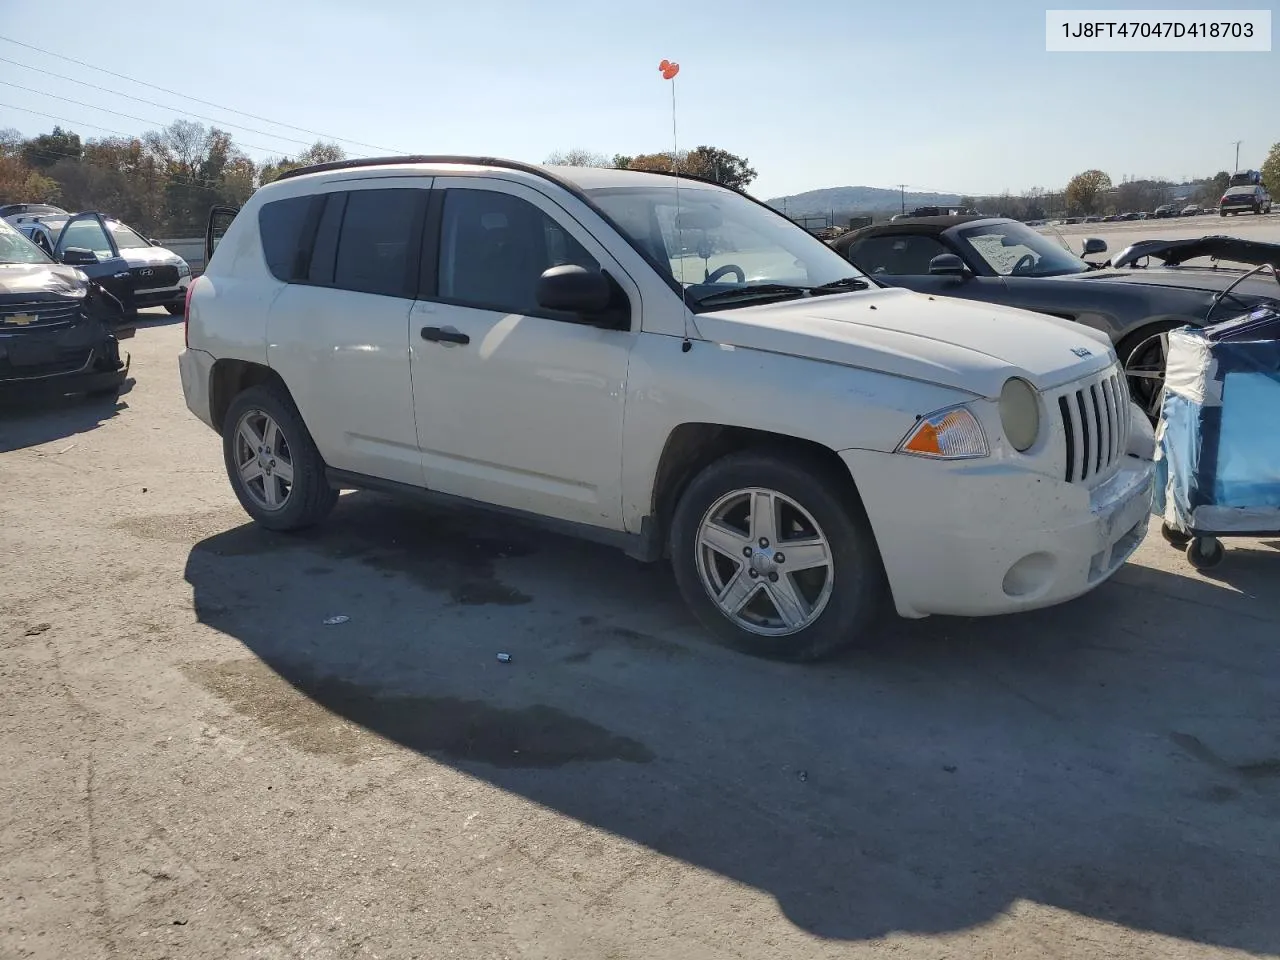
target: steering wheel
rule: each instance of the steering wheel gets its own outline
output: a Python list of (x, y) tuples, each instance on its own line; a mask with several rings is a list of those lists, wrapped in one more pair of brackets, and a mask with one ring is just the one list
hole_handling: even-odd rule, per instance
[(740, 266), (734, 264), (727, 264), (718, 268), (708, 275), (704, 283), (714, 283), (731, 273), (736, 275), (736, 282), (741, 283), (746, 283), (745, 272)]
[(1028, 253), (1020, 257), (1011, 270), (1011, 275), (1017, 275), (1034, 267), (1036, 261), (1033, 254)]

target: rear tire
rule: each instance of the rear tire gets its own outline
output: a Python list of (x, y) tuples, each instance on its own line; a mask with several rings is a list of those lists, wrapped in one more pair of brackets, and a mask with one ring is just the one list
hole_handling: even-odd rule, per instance
[(684, 599), (702, 624), (723, 644), (754, 656), (797, 662), (819, 660), (857, 643), (875, 619), (885, 588), (885, 576), (876, 542), (863, 508), (850, 481), (819, 460), (757, 449), (731, 454), (709, 465), (693, 479), (677, 504), (671, 527), (671, 548), (675, 578)]
[(340, 493), (328, 484), (325, 465), (291, 398), (282, 387), (266, 384), (247, 388), (232, 400), (223, 422), (224, 460), (231, 485), (243, 508), (256, 523), (270, 530), (289, 531), (310, 527), (326, 517), (336, 503)]

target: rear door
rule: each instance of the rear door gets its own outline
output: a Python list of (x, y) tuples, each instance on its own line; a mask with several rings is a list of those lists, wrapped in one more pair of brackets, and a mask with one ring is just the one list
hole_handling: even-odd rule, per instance
[(389, 178), (383, 177), (329, 182), (313, 195), (280, 200), (262, 206), (260, 217), (264, 250), (271, 273), (288, 282), (270, 304), (267, 339), (269, 364), (284, 378), (326, 463), (332, 468), (421, 487), (423, 482), (411, 378), (409, 327), (418, 284), (424, 220), (432, 177)]
[(132, 315), (135, 311), (132, 280), (127, 263), (123, 258), (102, 216), (97, 213), (81, 213), (68, 220), (55, 240), (53, 255), (59, 262), (67, 262), (69, 251), (78, 251), (71, 256), (73, 260), (88, 259), (82, 251), (92, 254), (92, 262), (75, 262), (74, 265), (91, 279), (99, 282), (106, 290), (120, 301), (126, 315)]

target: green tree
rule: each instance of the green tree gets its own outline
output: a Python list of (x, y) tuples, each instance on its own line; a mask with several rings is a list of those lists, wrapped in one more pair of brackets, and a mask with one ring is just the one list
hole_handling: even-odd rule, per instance
[(732, 189), (742, 192), (757, 178), (757, 172), (751, 168), (747, 159), (719, 148), (704, 145), (697, 147), (685, 156), (681, 171), (713, 180)]
[(1280, 141), (1272, 146), (1265, 160), (1260, 169), (1264, 185), (1268, 192), (1273, 198), (1280, 197)]
[(346, 159), (345, 151), (337, 144), (318, 140), (295, 158), (285, 157), (264, 163), (258, 170), (258, 178), (261, 185), (271, 182), (287, 171), (322, 163), (336, 162)]
[(1103, 198), (1104, 192), (1112, 188), (1111, 178), (1104, 172), (1096, 169), (1090, 169), (1073, 177), (1066, 187), (1066, 200), (1069, 209), (1088, 214), (1095, 214)]
[(55, 126), (50, 134), (42, 134), (26, 142), (23, 147), (22, 154), (24, 162), (31, 168), (37, 170), (47, 170), (63, 159), (80, 159), (83, 149), (79, 135)]

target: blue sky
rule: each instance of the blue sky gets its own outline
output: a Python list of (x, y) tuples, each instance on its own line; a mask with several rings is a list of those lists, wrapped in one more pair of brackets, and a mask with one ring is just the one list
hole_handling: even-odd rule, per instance
[[(583, 147), (610, 154), (666, 150), (672, 145), (670, 87), (659, 78), (657, 63), (667, 57), (682, 64), (676, 89), (680, 146), (708, 143), (747, 157), (760, 175), (751, 192), (764, 198), (827, 186), (866, 185), (981, 193), (1059, 186), (1079, 170), (1098, 166), (1118, 181), (1122, 175), (1181, 177), (1231, 168), (1239, 138), (1241, 167), (1257, 167), (1280, 134), (1280, 123), (1266, 105), (1280, 85), (1280, 54), (1045, 53), (1044, 7), (1026, 0), (875, 3), (821, 0), (711, 4), (657, 2), (617, 7), (567, 0), (486, 0), (474, 3), (218, 0), (210, 5), (135, 1), (107, 16), (72, 16), (62, 4), (0, 0), (0, 35), (275, 122), (268, 123), (185, 100), (0, 41), (0, 66), (0, 80), (96, 105), (82, 107), (0, 83), (0, 125), (31, 134), (49, 130), (55, 121), (10, 108), (22, 107), (133, 134), (156, 126), (107, 113), (99, 107), (162, 122), (193, 113), (219, 118), (256, 159), (297, 150), (309, 134), (278, 125), (284, 123), (394, 150), (497, 155), (537, 162), (558, 148)], [(158, 108), (54, 78), (31, 68), (40, 68), (166, 104)], [(1163, 9), (1266, 7), (1261, 3), (1163, 3)], [(1138, 4), (1095, 2), (1076, 7), (1126, 9)], [(378, 153), (348, 142), (349, 153)], [(108, 135), (84, 125), (81, 134)]]

